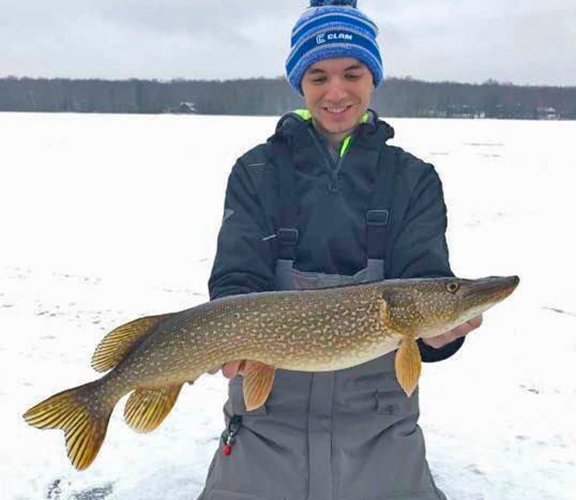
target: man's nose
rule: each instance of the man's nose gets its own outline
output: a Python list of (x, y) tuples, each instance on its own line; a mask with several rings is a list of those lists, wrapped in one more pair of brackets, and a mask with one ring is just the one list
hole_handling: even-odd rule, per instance
[(339, 102), (346, 97), (346, 92), (343, 84), (340, 80), (335, 78), (330, 81), (327, 91), (324, 97), (331, 102)]

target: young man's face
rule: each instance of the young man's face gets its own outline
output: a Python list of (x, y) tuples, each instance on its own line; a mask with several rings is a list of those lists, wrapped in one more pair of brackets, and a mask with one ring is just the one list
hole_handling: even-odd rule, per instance
[(368, 108), (374, 87), (372, 74), (365, 64), (354, 58), (330, 58), (318, 62), (310, 66), (305, 73), (301, 84), (307, 108), (310, 112), (316, 126), (328, 139), (333, 144), (339, 144), (355, 128)]

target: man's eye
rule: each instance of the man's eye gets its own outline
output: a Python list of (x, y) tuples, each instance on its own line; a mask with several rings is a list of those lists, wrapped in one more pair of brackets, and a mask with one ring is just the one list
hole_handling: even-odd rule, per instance
[(316, 84), (320, 84), (325, 82), (327, 80), (324, 78), (314, 78), (316, 79), (312, 79), (312, 82)]
[(355, 74), (348, 74), (344, 77), (348, 80), (353, 81), (358, 79), (359, 77), (359, 75)]

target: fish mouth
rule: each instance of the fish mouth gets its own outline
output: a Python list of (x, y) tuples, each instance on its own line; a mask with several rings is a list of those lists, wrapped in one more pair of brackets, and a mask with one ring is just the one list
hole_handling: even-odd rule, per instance
[(516, 288), (520, 281), (520, 277), (515, 276), (497, 277), (488, 277), (474, 282), (463, 290), (463, 296), (464, 300), (475, 303), (479, 305), (488, 303), (493, 304), (499, 302), (509, 296)]

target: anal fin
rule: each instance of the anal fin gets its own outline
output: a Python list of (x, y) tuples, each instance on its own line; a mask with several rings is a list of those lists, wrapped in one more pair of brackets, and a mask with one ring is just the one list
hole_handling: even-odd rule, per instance
[(171, 411), (179, 395), (182, 385), (176, 385), (158, 389), (136, 389), (130, 396), (126, 404), (124, 412), (125, 421), (131, 427), (138, 432), (143, 433), (151, 432), (157, 428)]
[(262, 406), (268, 398), (273, 385), (275, 369), (271, 366), (258, 362), (250, 362), (243, 378), (243, 391), (245, 406), (247, 411), (252, 411)]

